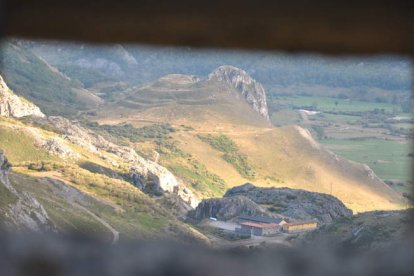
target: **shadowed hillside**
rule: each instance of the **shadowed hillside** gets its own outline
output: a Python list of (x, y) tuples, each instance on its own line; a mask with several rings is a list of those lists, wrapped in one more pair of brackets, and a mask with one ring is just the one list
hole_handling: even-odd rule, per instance
[(75, 116), (79, 111), (95, 106), (101, 102), (101, 99), (89, 91), (84, 89), (78, 80), (70, 78), (52, 66), (43, 59), (29, 51), (21, 41), (9, 41), (1, 45), (1, 53), (0, 72), (7, 83), (17, 94), (26, 98), (37, 105), (48, 115), (58, 115)]

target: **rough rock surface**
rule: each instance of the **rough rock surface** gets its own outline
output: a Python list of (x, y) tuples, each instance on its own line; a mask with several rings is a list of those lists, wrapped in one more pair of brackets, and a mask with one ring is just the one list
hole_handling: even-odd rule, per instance
[[(162, 193), (166, 192), (176, 194), (194, 208), (200, 202), (195, 195), (180, 182), (176, 178), (169, 170), (152, 161), (145, 159), (137, 154), (135, 150), (129, 147), (124, 146), (120, 146), (108, 141), (103, 137), (90, 130), (83, 127), (76, 122), (57, 116), (51, 116), (46, 119), (62, 136), (62, 137), (70, 142), (97, 154), (103, 158), (110, 159), (104, 152), (113, 154), (121, 158), (126, 163), (130, 164), (133, 177), (140, 188), (155, 193)], [(117, 160), (108, 160), (115, 164)]]
[(335, 244), (337, 247), (349, 249), (362, 249), (364, 250), (376, 248), (387, 248), (392, 242), (401, 240), (410, 233), (410, 226), (413, 222), (411, 215), (412, 210), (388, 211), (377, 211), (360, 213), (349, 218), (343, 218), (331, 224), (323, 226), (316, 230), (298, 238), (295, 242), (300, 246), (307, 245), (311, 246), (324, 244), (329, 245)]
[(222, 65), (215, 70), (209, 75), (208, 79), (211, 80), (226, 82), (237, 90), (251, 107), (262, 116), (269, 120), (268, 110), (266, 98), (266, 94), (264, 88), (260, 83), (255, 80), (245, 71), (236, 67), (228, 65)]
[(39, 231), (44, 231), (53, 230), (54, 227), (42, 205), (33, 197), (28, 193), (24, 192), (20, 193), (13, 187), (9, 180), (8, 175), (11, 166), (1, 150), (0, 151), (0, 185), (2, 185), (12, 194), (14, 199), (13, 202), (8, 204), (4, 213), (5, 219), (2, 223), (7, 227), (9, 226), (13, 229)]
[(197, 208), (189, 212), (188, 216), (191, 218), (199, 221), (206, 218), (213, 217), (225, 221), (230, 220), (236, 218), (241, 214), (254, 215), (262, 215), (266, 214), (265, 209), (254, 202), (248, 198), (244, 196), (233, 196), (235, 197), (219, 198), (214, 198), (203, 200), (197, 207)]
[(242, 195), (250, 199), (254, 202), (260, 205), (272, 206), (277, 213), (285, 217), (297, 220), (304, 220), (315, 219), (322, 223), (329, 223), (340, 218), (352, 216), (352, 211), (346, 207), (341, 201), (331, 195), (286, 188), (261, 188), (257, 187), (247, 182), (246, 184), (230, 189), (225, 193), (224, 198), (229, 198)]
[(14, 94), (12, 90), (6, 84), (0, 75), (0, 116), (11, 117), (17, 117), (34, 116), (43, 117), (45, 116), (37, 106), (25, 99)]
[(46, 150), (51, 153), (59, 156), (65, 159), (69, 158), (73, 158), (75, 159), (79, 158), (79, 154), (78, 154), (74, 152), (67, 146), (58, 139), (54, 138), (50, 138), (46, 140), (41, 140), (40, 144), (39, 145)]

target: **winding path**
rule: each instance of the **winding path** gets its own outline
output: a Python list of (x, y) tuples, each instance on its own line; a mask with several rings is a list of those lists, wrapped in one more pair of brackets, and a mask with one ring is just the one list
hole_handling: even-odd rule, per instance
[(72, 204), (81, 209), (87, 213), (102, 224), (103, 225), (109, 230), (110, 230), (113, 236), (112, 244), (114, 244), (118, 242), (119, 240), (119, 232), (113, 228), (110, 224), (103, 219), (99, 217), (95, 214), (83, 206), (75, 202)]

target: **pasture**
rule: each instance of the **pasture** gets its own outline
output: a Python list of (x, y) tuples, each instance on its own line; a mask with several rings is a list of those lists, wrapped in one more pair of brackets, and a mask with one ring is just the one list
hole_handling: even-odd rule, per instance
[[(319, 141), (329, 149), (338, 154), (348, 159), (358, 162), (367, 164), (378, 176), (384, 180), (390, 180), (398, 182), (406, 182), (410, 180), (411, 176), (410, 168), (412, 167), (413, 157), (409, 157), (409, 153), (413, 153), (412, 145), (408, 142), (404, 142), (378, 139), (327, 139)], [(397, 190), (401, 190), (401, 187), (396, 187)]]

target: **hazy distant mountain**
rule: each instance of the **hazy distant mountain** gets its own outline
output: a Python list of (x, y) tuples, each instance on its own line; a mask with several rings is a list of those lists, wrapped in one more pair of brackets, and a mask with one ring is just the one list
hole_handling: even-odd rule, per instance
[(70, 78), (61, 72), (42, 58), (33, 53), (27, 49), (27, 45), (18, 41), (12, 41), (1, 44), (1, 53), (2, 54), (1, 61), (0, 72), (9, 87), (17, 93), (38, 105), (46, 114), (51, 115), (63, 114), (64, 115), (73, 115), (78, 112), (100, 103), (101, 99), (89, 91), (85, 90), (78, 80)]
[(132, 83), (145, 83), (154, 81), (163, 75), (172, 74), (206, 75), (222, 64), (230, 64), (245, 70), (254, 78), (263, 84), (265, 88), (272, 93), (277, 91), (272, 88), (278, 86), (286, 87), (294, 85), (320, 85), (334, 87), (373, 87), (390, 90), (403, 91), (409, 90), (411, 85), (411, 73), (412, 65), (408, 59), (401, 57), (350, 57), (336, 58), (313, 55), (291, 55), (283, 53), (234, 51), (222, 50), (204, 50), (189, 48), (149, 47), (133, 45), (102, 46), (98, 47), (82, 44), (49, 43), (31, 43), (29, 48), (35, 53), (64, 71), (72, 71), (76, 68), (87, 71), (92, 75), (106, 74), (107, 77), (119, 77)]

